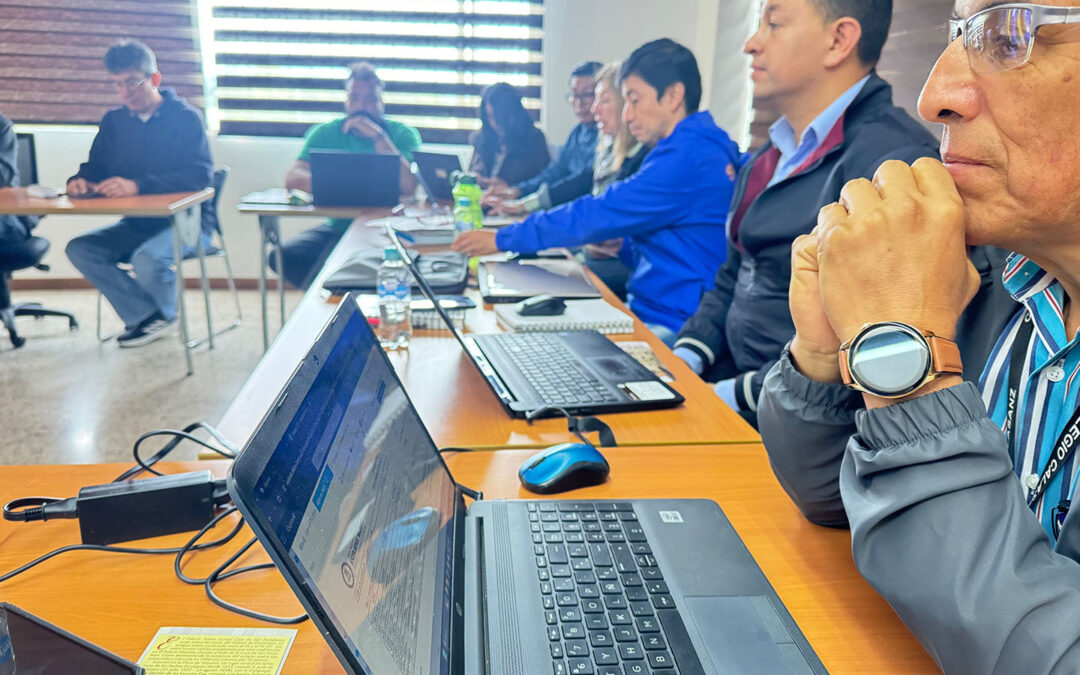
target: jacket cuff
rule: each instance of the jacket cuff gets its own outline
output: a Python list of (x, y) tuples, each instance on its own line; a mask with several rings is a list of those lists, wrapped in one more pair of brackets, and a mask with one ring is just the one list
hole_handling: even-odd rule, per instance
[(698, 355), (706, 366), (712, 366), (716, 359), (715, 354), (711, 348), (704, 342), (692, 337), (679, 337), (671, 349), (682, 348), (688, 349)]
[(983, 401), (975, 385), (966, 381), (959, 385), (937, 391), (897, 404), (871, 410), (860, 411), (856, 416), (859, 443), (867, 450), (881, 450), (907, 444), (924, 443), (927, 438), (939, 436), (949, 431), (974, 423), (988, 421), (988, 415)]
[(785, 346), (773, 372), (778, 372), (783, 386), (793, 396), (810, 405), (824, 408), (852, 410), (863, 407), (862, 395), (840, 383), (824, 383), (808, 378), (797, 370), (790, 357), (790, 343)]
[(753, 412), (757, 412), (757, 397), (753, 391), (753, 379), (757, 371), (743, 372), (734, 379), (734, 392), (735, 398), (740, 410), (745, 410)]

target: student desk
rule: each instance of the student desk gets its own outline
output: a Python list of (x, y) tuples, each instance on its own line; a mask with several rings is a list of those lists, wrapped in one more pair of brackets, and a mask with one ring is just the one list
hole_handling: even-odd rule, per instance
[[(27, 196), (25, 188), (2, 188), (0, 192), (0, 215), (109, 215), (166, 218), (171, 221), (174, 243), (174, 260), (182, 260), (182, 246), (196, 246), (200, 227), (199, 213), (196, 207), (214, 196), (214, 189), (208, 188), (194, 192), (144, 195), (126, 198), (69, 199), (65, 197), (54, 199), (38, 199)], [(181, 264), (176, 264), (178, 302), (181, 328), (181, 340), (184, 347), (188, 375), (194, 374), (186, 312), (183, 300), (184, 278)]]
[[(698, 446), (628, 448), (607, 454), (613, 473), (606, 484), (558, 496), (571, 499), (706, 498), (717, 500), (831, 674), (939, 673), (934, 663), (881, 597), (858, 575), (851, 558), (849, 532), (814, 526), (801, 517), (774, 479), (760, 443), (712, 448)], [(184, 585), (173, 576), (171, 556), (142, 556), (94, 552), (68, 552), (0, 585), (0, 597), (124, 657), (136, 660), (160, 626), (222, 627), (227, 626), (270, 627), (216, 608), (199, 587)], [(0, 467), (0, 501), (31, 495), (71, 496), (83, 485), (108, 482), (127, 465), (97, 465)], [(486, 498), (532, 498), (517, 483), (516, 468), (530, 454), (528, 450), (448, 455), (448, 464), (459, 482), (484, 491)], [(75, 521), (17, 523), (0, 522), (0, 574), (55, 548), (80, 542)], [(266, 570), (229, 579), (215, 587), (223, 599), (260, 611), (284, 615), (299, 614), (299, 604), (277, 572)], [(297, 625), (298, 635), (285, 665), (284, 673), (341, 673), (341, 668), (312, 623)], [(204, 576), (249, 539), (246, 531), (224, 547), (194, 554), (183, 568), (188, 574)], [(211, 468), (219, 477), (228, 469), (225, 461), (164, 463), (159, 467), (168, 473)], [(179, 546), (191, 536), (185, 533), (142, 543), (149, 546)], [(237, 564), (267, 560), (257, 546)]]
[[(294, 206), (290, 205), (240, 203), (237, 208), (240, 214), (257, 216), (260, 234), (260, 275), (259, 286), (261, 301), (264, 352), (269, 346), (269, 339), (267, 286), (268, 248), (275, 257), (278, 271), (282, 270), (280, 219), (284, 217), (312, 217), (350, 219), (372, 219), (390, 215), (390, 208), (368, 207), (342, 208), (321, 207), (313, 205)], [(278, 279), (280, 310), (280, 320), (283, 325), (286, 320), (284, 279), (279, 272)]]
[[(543, 447), (572, 439), (565, 419), (543, 419), (531, 424), (508, 416), (449, 331), (415, 331), (408, 350), (391, 353), (391, 360), (428, 429), (440, 446), (495, 449), (506, 447)], [(321, 289), (323, 281), (358, 249), (382, 245), (383, 230), (355, 222), (346, 232), (310, 288), (217, 425), (230, 441), (242, 448), (336, 307)], [(634, 334), (611, 336), (613, 340), (645, 341), (675, 378), (673, 385), (687, 400), (679, 407), (655, 411), (611, 414), (602, 417), (612, 428), (620, 445), (697, 444), (759, 442), (758, 434), (718, 398), (705, 384), (637, 319)], [(469, 311), (466, 326), (471, 332), (497, 331), (494, 313), (489, 307)], [(606, 300), (629, 314), (629, 310), (608, 289), (602, 289)], [(472, 293), (479, 307), (479, 295)]]

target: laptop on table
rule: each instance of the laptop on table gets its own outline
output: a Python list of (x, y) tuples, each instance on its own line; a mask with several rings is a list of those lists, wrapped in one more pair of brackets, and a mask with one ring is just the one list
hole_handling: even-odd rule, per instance
[(450, 180), (453, 172), (461, 170), (460, 158), (455, 154), (449, 154), (415, 151), (413, 155), (413, 159), (417, 166), (418, 171), (417, 176), (431, 202), (451, 204), (454, 202)]
[(465, 507), (466, 488), (456, 484), (354, 299), (348, 295), (267, 413), (231, 469), (227, 481), (232, 498), (347, 671), (378, 675), (564, 675), (569, 673), (599, 675), (758, 673), (825, 673), (824, 668), (718, 506), (707, 500), (556, 501), (544, 502), (476, 501)]
[(598, 331), (575, 331), (475, 334), (464, 335), (435, 300), (436, 296), (394, 231), (388, 228), (387, 232), (409, 267), (421, 292), (434, 303), (436, 311), (445, 325), (452, 333), (508, 413), (518, 418), (556, 415), (555, 407), (574, 415), (586, 415), (676, 407), (684, 401), (684, 397)]
[(355, 153), (340, 151), (313, 151), (308, 155), (312, 180), (312, 198), (315, 206), (334, 207), (359, 207), (394, 206), (398, 204), (401, 196), (400, 183), (400, 173), (401, 159), (396, 155), (386, 154)]

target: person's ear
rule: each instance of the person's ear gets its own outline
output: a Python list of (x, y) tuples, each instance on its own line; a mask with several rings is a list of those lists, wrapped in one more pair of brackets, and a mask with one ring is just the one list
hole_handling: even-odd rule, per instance
[(151, 82), (154, 88), (158, 88), (162, 81), (162, 76), (160, 72), (154, 72), (150, 77)]
[(852, 17), (842, 17), (831, 23), (829, 30), (831, 44), (826, 54), (824, 64), (826, 68), (834, 68), (845, 62), (853, 52), (857, 52), (857, 48), (862, 36), (861, 24)]
[(685, 105), (685, 83), (677, 81), (668, 86), (661, 97), (660, 102), (663, 108), (673, 113), (676, 112)]

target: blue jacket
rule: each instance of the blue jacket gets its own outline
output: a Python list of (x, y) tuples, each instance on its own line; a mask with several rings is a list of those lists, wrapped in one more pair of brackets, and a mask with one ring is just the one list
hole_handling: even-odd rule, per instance
[(576, 246), (625, 236), (630, 242), (632, 272), (627, 285), (629, 306), (643, 322), (659, 324), (676, 331), (694, 313), (704, 292), (713, 286), (715, 274), (725, 259), (725, 221), (733, 190), (733, 179), (744, 158), (735, 144), (706, 111), (689, 115), (648, 154), (638, 172), (628, 179), (614, 183), (601, 196), (586, 196), (548, 211), (535, 213), (524, 221), (499, 230), (495, 241), (500, 250), (529, 253), (556, 246)]
[(547, 184), (552, 205), (556, 206), (590, 193), (592, 186), (592, 180), (597, 140), (599, 133), (595, 124), (578, 123), (571, 131), (564, 146), (557, 157), (538, 175), (515, 186), (523, 196), (536, 192), (542, 185)]

